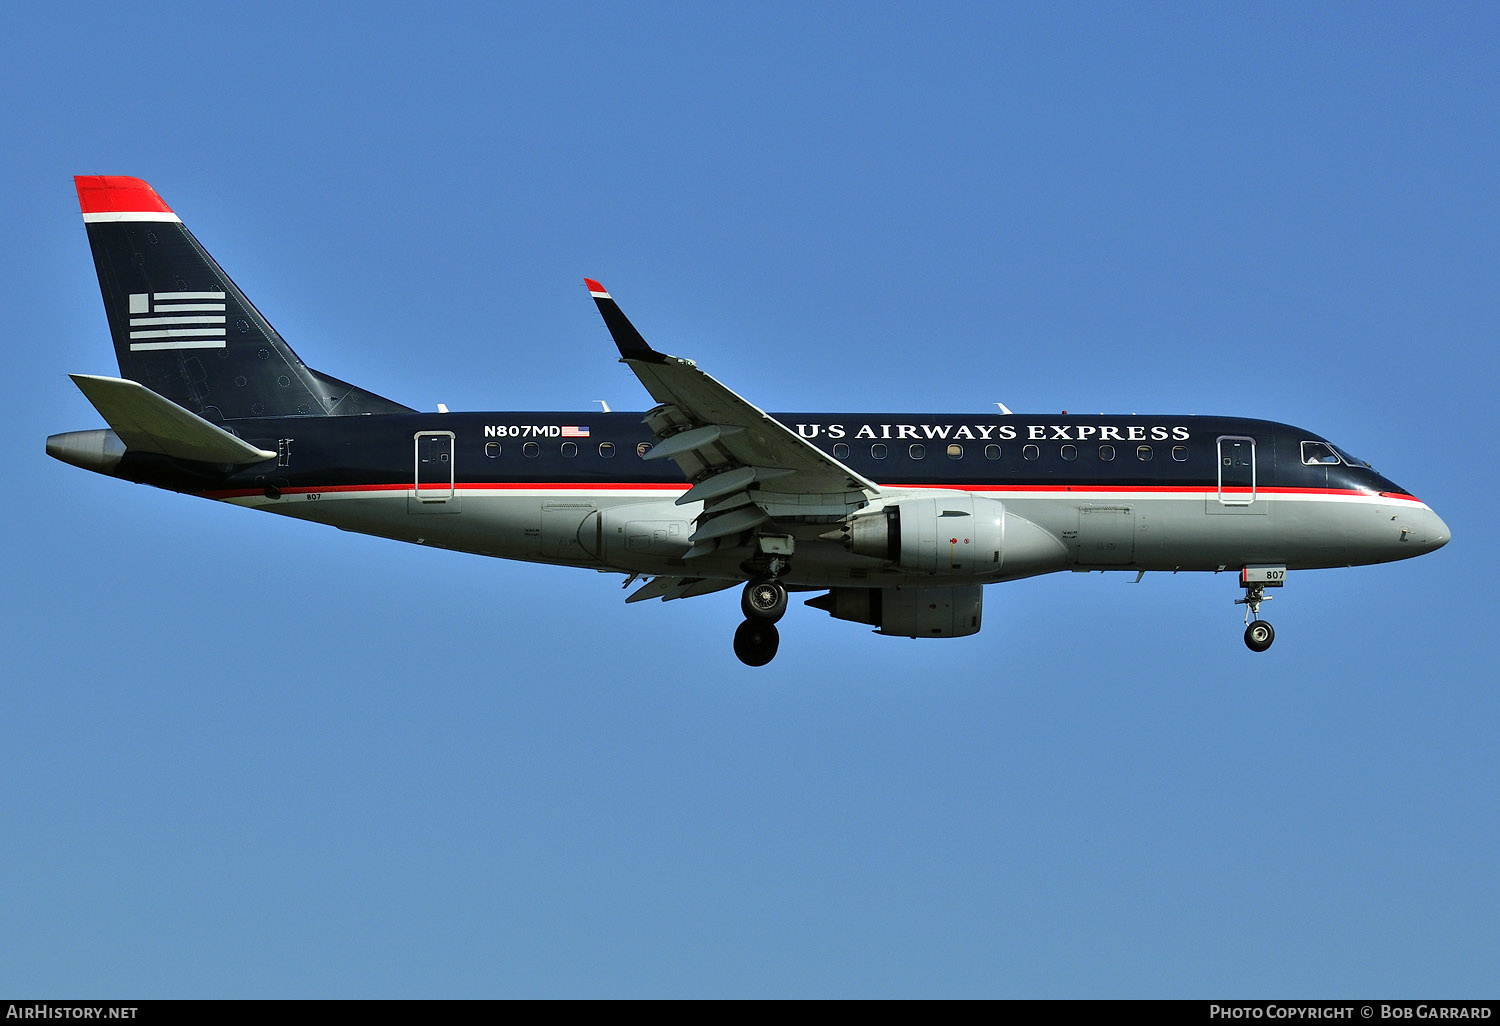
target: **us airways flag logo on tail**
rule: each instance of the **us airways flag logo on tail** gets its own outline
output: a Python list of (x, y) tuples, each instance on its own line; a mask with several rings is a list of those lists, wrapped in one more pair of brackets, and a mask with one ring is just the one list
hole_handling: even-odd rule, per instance
[(133, 293), (129, 296), (130, 350), (134, 352), (179, 349), (224, 348), (226, 344), (225, 313), (225, 293), (221, 291)]

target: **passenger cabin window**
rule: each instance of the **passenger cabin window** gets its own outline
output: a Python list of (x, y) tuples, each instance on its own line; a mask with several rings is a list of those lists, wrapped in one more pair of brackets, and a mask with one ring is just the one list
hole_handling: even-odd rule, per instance
[(636, 450), (638, 457), (644, 458), (646, 454), (652, 449), (652, 442), (642, 442), (638, 443)]
[(1039, 447), (1034, 444), (1028, 444), (1023, 447), (1023, 458), (1029, 461), (1036, 460), (1039, 456)]
[(1142, 445), (1137, 447), (1137, 456), (1139, 461), (1146, 462), (1151, 461), (1155, 455), (1152, 447), (1148, 445)]
[(492, 459), (497, 458), (501, 455), (502, 449), (501, 443), (494, 441), (490, 441), (485, 444), (484, 451), (486, 456)]
[(961, 444), (955, 443), (950, 443), (947, 447), (946, 451), (948, 458), (954, 460), (961, 459), (963, 455), (963, 448)]
[(1099, 457), (1101, 461), (1107, 462), (1115, 460), (1115, 448), (1111, 445), (1106, 445), (1099, 446)]
[(870, 451), (871, 456), (876, 459), (882, 459), (886, 458), (887, 452), (887, 446), (883, 443), (872, 443)]
[(615, 445), (611, 442), (601, 442), (598, 447), (599, 456), (606, 459), (615, 457)]
[(526, 458), (534, 458), (538, 456), (539, 452), (539, 444), (533, 441), (529, 441), (523, 444), (523, 453)]
[(850, 453), (850, 446), (846, 443), (839, 442), (834, 445), (833, 450), (834, 457), (838, 459), (846, 459)]
[(985, 458), (989, 460), (999, 460), (1002, 454), (1001, 447), (995, 444), (987, 444), (984, 451)]
[(912, 444), (909, 448), (909, 454), (912, 459), (919, 460), (925, 458), (925, 446), (921, 444)]
[(1306, 465), (1336, 465), (1341, 462), (1338, 456), (1329, 444), (1317, 441), (1301, 441), (1302, 464)]
[(1188, 459), (1188, 450), (1186, 446), (1178, 446), (1172, 448), (1171, 453), (1173, 461), (1184, 462)]
[(1061, 447), (1061, 456), (1066, 461), (1074, 461), (1077, 457), (1077, 451), (1076, 446), (1070, 444), (1066, 444)]
[(576, 457), (577, 453), (577, 444), (570, 441), (562, 443), (561, 452), (564, 457), (569, 458)]

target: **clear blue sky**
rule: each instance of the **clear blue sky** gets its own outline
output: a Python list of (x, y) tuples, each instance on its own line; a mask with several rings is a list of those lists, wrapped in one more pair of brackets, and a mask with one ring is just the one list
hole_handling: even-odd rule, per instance
[[(1500, 8), (1492, 4), (372, 5), (267, 14), (256, 6), (9, 5), (1, 79), (9, 241), (0, 251), (11, 398), (0, 414), (11, 448), (0, 731), (0, 994), (35, 996), (499, 996), (504, 995), (1497, 996), (1499, 967), (1495, 478), (1490, 458), (1500, 318)], [(1279, 639), (1264, 657), (1247, 652), (1228, 576), (1062, 575), (988, 589), (984, 632), (963, 641), (897, 640), (794, 606), (774, 664), (752, 672), (730, 654), (737, 595), (625, 607), (617, 578), (418, 549), (107, 480), (47, 459), (45, 435), (102, 423), (65, 374), (116, 372), (71, 174), (129, 174), (149, 179), (310, 364), (422, 409), (645, 409), (648, 397), (616, 356), (580, 279), (600, 277), (647, 336), (772, 410), (1172, 412), (1258, 416), (1304, 425), (1359, 453), (1443, 514), (1455, 538), (1442, 552), (1400, 565), (1298, 574), (1266, 610)]]

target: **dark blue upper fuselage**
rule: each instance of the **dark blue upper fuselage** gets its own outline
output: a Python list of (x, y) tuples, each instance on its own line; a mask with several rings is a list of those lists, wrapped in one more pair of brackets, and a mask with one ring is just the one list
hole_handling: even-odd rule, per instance
[[(1222, 417), (1017, 415), (968, 417), (925, 414), (775, 414), (777, 420), (864, 477), (884, 485), (925, 487), (1048, 486), (1174, 488), (1215, 487), (1221, 483), (1221, 439), (1252, 438), (1256, 488), (1328, 489), (1375, 493), (1404, 491), (1366, 465), (1303, 463), (1302, 442), (1326, 440), (1293, 426), (1261, 420)], [(285, 454), (279, 464), (238, 469), (200, 466), (133, 453), (121, 469), (128, 476), (184, 491), (287, 489), (411, 484), (414, 476), (414, 437), (421, 432), (453, 432), (453, 479), (460, 484), (608, 485), (685, 483), (679, 469), (668, 460), (644, 461), (638, 454), (656, 441), (638, 413), (572, 412), (407, 414), (336, 417), (261, 418), (226, 422), (224, 426), (257, 446)], [(563, 438), (564, 426), (588, 436)]]

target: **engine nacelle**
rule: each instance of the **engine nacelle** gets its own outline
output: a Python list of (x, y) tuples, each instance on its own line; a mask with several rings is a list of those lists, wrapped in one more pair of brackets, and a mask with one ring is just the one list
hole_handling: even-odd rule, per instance
[(1006, 513), (1002, 502), (955, 491), (944, 497), (906, 499), (848, 521), (841, 539), (853, 553), (887, 560), (914, 571), (954, 573), (996, 573), (1001, 565)]
[(851, 552), (888, 561), (905, 570), (921, 573), (991, 577), (1023, 575), (1065, 567), (1069, 552), (1057, 538), (1030, 521), (1009, 512), (1001, 501), (959, 491), (941, 497), (905, 499), (852, 518), (823, 538), (841, 541)]
[(836, 618), (875, 625), (879, 634), (917, 638), (960, 637), (975, 634), (981, 629), (983, 589), (979, 584), (938, 588), (834, 588), (826, 595), (807, 601), (807, 605), (825, 610)]

